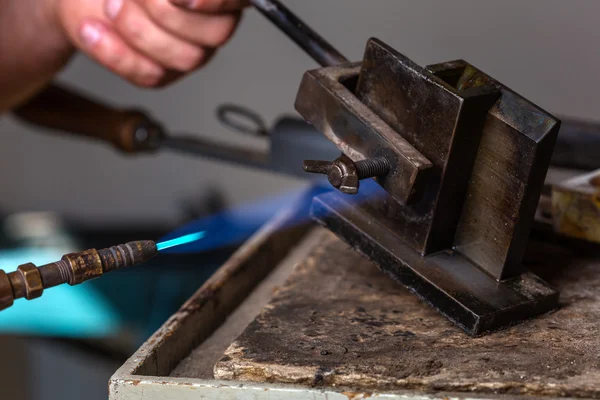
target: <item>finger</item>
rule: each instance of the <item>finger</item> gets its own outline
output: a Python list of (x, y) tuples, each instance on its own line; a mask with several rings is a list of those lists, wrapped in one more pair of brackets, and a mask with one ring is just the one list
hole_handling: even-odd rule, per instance
[(201, 12), (216, 13), (240, 10), (248, 6), (250, 2), (247, 0), (169, 0), (175, 5), (184, 8)]
[(122, 40), (107, 24), (95, 19), (85, 19), (79, 28), (76, 38), (76, 45), (83, 51), (98, 62), (110, 70), (136, 85), (146, 87), (154, 86), (162, 79), (165, 72), (163, 68), (143, 55), (135, 51)]
[(96, 0), (81, 0), (76, 2), (62, 1), (57, 3), (57, 15), (66, 33), (74, 45), (85, 54), (118, 75), (138, 86), (149, 87), (153, 86), (163, 78), (164, 71), (160, 66), (134, 50), (129, 46), (110, 28), (111, 24), (103, 15), (103, 3)]
[(169, 0), (147, 0), (143, 2), (146, 11), (155, 23), (171, 33), (185, 40), (202, 46), (211, 47), (219, 47), (225, 44), (231, 37), (240, 18), (241, 12), (233, 12), (217, 14), (193, 13), (186, 11), (172, 5)]
[(205, 49), (187, 42), (158, 27), (136, 2), (128, 0), (105, 0), (105, 10), (107, 17), (113, 21), (114, 28), (123, 38), (129, 44), (139, 51), (168, 69), (172, 69), (180, 71), (190, 71), (196, 68), (205, 60)]
[[(186, 76), (186, 74), (182, 72), (178, 71), (171, 70), (166, 72), (162, 79), (154, 86), (158, 88), (162, 88), (172, 84), (178, 81), (182, 78)], [(207, 55), (205, 61), (206, 63), (213, 57), (216, 52), (216, 49), (209, 48), (205, 50)]]

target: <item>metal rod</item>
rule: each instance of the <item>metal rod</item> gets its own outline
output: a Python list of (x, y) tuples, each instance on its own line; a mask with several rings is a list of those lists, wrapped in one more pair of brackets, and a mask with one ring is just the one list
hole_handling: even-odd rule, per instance
[(252, 5), (279, 28), (317, 62), (322, 66), (333, 66), (347, 62), (349, 61), (329, 43), (307, 25), (292, 12), (277, 0), (250, 0)]
[(269, 168), (268, 164), (269, 158), (267, 153), (244, 148), (240, 146), (233, 146), (203, 138), (196, 136), (180, 134), (172, 137), (166, 137), (159, 147), (180, 152), (203, 157), (254, 168)]

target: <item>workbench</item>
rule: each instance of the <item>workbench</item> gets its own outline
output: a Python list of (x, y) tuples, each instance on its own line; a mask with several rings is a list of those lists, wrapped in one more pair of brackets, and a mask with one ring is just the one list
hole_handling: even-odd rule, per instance
[(447, 398), (512, 398), (516, 396), (600, 398), (600, 339), (597, 327), (600, 316), (600, 260), (595, 246), (577, 246), (565, 241), (530, 240), (525, 262), (529, 268), (561, 291), (561, 307), (557, 311), (492, 334), (472, 338), (418, 299), (329, 232), (319, 227), (285, 225), (291, 214), (283, 214), (265, 227), (213, 276), (110, 380), (110, 400), (232, 398), (272, 399)]

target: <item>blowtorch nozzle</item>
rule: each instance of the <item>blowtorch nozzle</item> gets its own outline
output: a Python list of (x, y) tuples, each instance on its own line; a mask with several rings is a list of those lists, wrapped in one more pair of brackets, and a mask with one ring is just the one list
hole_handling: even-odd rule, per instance
[(77, 285), (89, 280), (97, 278), (108, 272), (115, 270), (140, 264), (145, 262), (154, 257), (158, 252), (156, 243), (152, 241), (136, 241), (99, 250), (93, 249), (65, 255), (60, 261), (55, 262), (38, 267), (31, 263), (20, 265), (16, 271), (10, 273), (0, 270), (0, 311), (12, 306), (15, 299), (24, 298), (30, 300), (40, 297), (44, 290), (62, 284)]

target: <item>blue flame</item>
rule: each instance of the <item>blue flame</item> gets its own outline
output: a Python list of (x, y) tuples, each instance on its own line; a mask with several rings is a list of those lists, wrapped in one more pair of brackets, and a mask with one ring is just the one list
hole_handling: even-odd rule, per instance
[(297, 220), (289, 221), (291, 225), (305, 222), (310, 219), (308, 209), (313, 197), (331, 189), (328, 187), (318, 186), (308, 188), (304, 187), (252, 202), (239, 205), (188, 223), (161, 238), (159, 242), (164, 243), (201, 232), (205, 233), (202, 240), (196, 240), (190, 243), (182, 243), (174, 248), (164, 249), (163, 253), (176, 254), (203, 253), (223, 249), (235, 248), (247, 240), (280, 211), (294, 205), (306, 209), (305, 214), (298, 216)]
[[(206, 217), (190, 222), (161, 238), (161, 244), (173, 242), (177, 243), (172, 248), (166, 247), (158, 248), (166, 253), (179, 254), (200, 253), (238, 246), (247, 240), (279, 212), (290, 207), (297, 209), (298, 213), (287, 221), (285, 228), (305, 223), (312, 219), (309, 210), (313, 197), (335, 190), (329, 186), (316, 184), (276, 195), (253, 202), (240, 205)], [(386, 193), (373, 179), (362, 181), (360, 190), (361, 196), (343, 195), (359, 202), (361, 198), (371, 198)], [(196, 240), (186, 241), (181, 239), (196, 235), (199, 231), (203, 234), (202, 240)]]
[(158, 251), (162, 251), (167, 249), (176, 247), (188, 244), (199, 240), (203, 238), (206, 234), (206, 232), (198, 232), (190, 234), (184, 235), (177, 238), (161, 242), (157, 244)]

